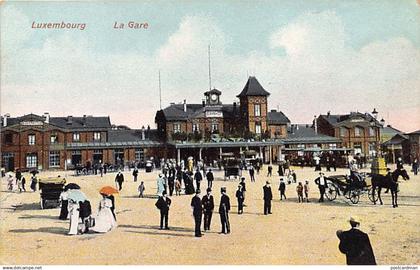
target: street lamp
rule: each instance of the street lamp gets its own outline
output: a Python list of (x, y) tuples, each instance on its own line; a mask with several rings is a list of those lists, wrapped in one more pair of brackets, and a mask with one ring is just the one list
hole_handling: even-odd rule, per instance
[(372, 116), (373, 115), (375, 119), (377, 119), (378, 113), (376, 110), (376, 108), (374, 108), (372, 112)]

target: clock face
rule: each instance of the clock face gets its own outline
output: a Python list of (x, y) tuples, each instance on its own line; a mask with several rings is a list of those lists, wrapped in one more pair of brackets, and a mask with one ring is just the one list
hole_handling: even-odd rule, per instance
[(212, 102), (213, 101), (217, 101), (217, 95), (216, 94), (212, 94), (211, 97)]

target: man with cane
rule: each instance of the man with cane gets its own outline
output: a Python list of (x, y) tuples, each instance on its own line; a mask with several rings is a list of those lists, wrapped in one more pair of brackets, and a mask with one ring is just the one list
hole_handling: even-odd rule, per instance
[(228, 214), (230, 210), (230, 200), (228, 196), (226, 194), (226, 187), (222, 187), (221, 190), (222, 195), (221, 198), (220, 202), (219, 211), (221, 221), (222, 229), (222, 234), (229, 234), (230, 232), (229, 216)]

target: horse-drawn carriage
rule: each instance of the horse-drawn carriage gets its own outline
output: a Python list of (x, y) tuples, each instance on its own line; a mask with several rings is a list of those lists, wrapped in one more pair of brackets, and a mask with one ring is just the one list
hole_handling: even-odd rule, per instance
[(224, 170), (224, 179), (230, 178), (232, 176), (236, 178), (241, 176), (240, 161), (239, 159), (235, 158), (234, 154), (232, 153), (223, 153), (222, 155), (221, 153), (222, 162)]
[(377, 198), (374, 197), (373, 190), (371, 185), (366, 182), (367, 178), (365, 174), (361, 174), (361, 179), (359, 179), (345, 175), (336, 175), (325, 177), (327, 185), (325, 195), (329, 201), (334, 201), (337, 197), (337, 195), (341, 195), (350, 200), (354, 204), (358, 204), (360, 197), (363, 193), (368, 193), (368, 197), (372, 202), (376, 202)]
[(63, 190), (64, 186), (66, 182), (65, 178), (57, 177), (50, 177), (52, 178), (39, 179), (40, 201), (40, 205), (41, 209), (52, 208), (53, 208), (57, 207), (60, 203), (60, 195)]

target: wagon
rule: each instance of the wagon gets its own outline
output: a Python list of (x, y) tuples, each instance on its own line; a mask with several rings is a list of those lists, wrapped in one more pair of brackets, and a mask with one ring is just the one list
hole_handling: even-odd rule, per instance
[(66, 182), (65, 178), (55, 177), (50, 177), (52, 178), (39, 179), (40, 201), (40, 205), (41, 209), (52, 208), (58, 207), (60, 203), (60, 195), (63, 190), (64, 186)]
[(223, 153), (221, 156), (224, 169), (224, 179), (230, 178), (232, 176), (236, 178), (241, 176), (242, 175), (240, 167), (240, 160), (235, 158), (234, 154), (232, 153)]
[(350, 200), (354, 204), (358, 204), (360, 197), (360, 195), (367, 192), (369, 199), (373, 202), (377, 200), (373, 195), (373, 191), (371, 186), (366, 182), (367, 178), (366, 175), (362, 175), (363, 181), (356, 182), (351, 180), (349, 176), (345, 175), (335, 175), (326, 177), (327, 185), (325, 195), (329, 201), (334, 201), (337, 197), (337, 195), (343, 195), (345, 198)]
[(145, 172), (152, 172), (153, 168), (153, 164), (152, 161), (147, 161), (145, 167)]

